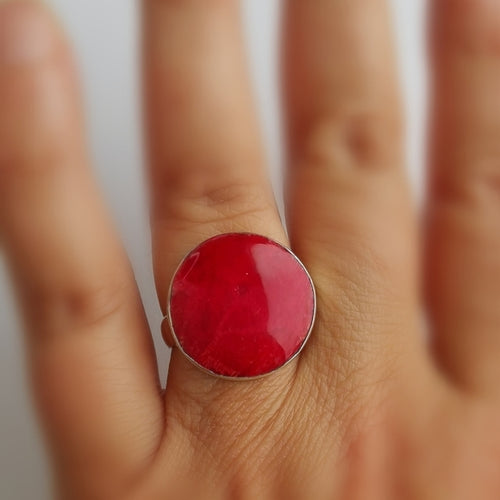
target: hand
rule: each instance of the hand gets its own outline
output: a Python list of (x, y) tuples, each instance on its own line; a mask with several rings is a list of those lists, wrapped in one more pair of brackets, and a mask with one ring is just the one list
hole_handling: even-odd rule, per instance
[[(60, 30), (44, 8), (30, 0), (3, 2), (0, 7), (0, 236), (7, 254), (26, 323), (28, 353), (34, 392), (54, 463), (58, 496), (72, 500), (239, 499), (381, 499), (500, 499), (500, 110), (500, 4), (491, 0), (432, 1), (432, 55), (434, 74), (429, 184), (423, 231), (418, 231), (404, 170), (403, 131), (387, 5), (382, 0), (287, 0), (284, 17), (285, 96), (289, 154), (287, 205), (290, 245), (309, 269), (318, 292), (318, 319), (313, 335), (299, 359), (267, 378), (243, 383), (216, 379), (200, 372), (174, 349), (165, 392), (160, 389), (150, 335), (130, 267), (101, 200), (89, 168), (71, 56)], [(164, 306), (171, 274), (185, 253), (211, 235), (236, 231), (257, 232), (288, 243), (269, 186), (247, 79), (237, 2), (144, 0), (145, 96), (148, 121), (155, 275), (160, 303)], [(421, 302), (425, 302), (431, 343), (426, 341)]]

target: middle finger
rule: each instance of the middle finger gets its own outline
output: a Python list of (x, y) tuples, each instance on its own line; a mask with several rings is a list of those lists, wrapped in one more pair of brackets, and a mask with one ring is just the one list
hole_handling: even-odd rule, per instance
[(305, 352), (311, 366), (324, 373), (323, 367), (330, 367), (327, 377), (340, 373), (350, 381), (353, 371), (364, 380), (368, 373), (387, 371), (389, 360), (400, 358), (399, 353), (417, 352), (416, 317), (418, 298), (416, 263), (416, 228), (404, 169), (403, 130), (389, 9), (386, 0), (318, 0), (311, 2), (288, 0), (286, 4), (285, 29), (285, 70), (290, 154), (288, 219), (291, 239), (294, 249), (310, 269), (318, 289), (318, 313), (326, 326), (311, 339), (314, 345)]

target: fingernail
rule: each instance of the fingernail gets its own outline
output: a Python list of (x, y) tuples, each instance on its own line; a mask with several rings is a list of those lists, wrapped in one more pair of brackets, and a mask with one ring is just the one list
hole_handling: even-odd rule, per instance
[(53, 17), (43, 4), (35, 0), (0, 0), (0, 65), (21, 65), (36, 62), (45, 58), (52, 52), (56, 38)]

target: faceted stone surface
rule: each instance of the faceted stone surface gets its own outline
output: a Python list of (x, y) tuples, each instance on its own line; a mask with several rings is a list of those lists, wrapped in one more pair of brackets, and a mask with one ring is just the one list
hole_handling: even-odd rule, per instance
[(282, 366), (300, 350), (310, 329), (314, 314), (314, 292), (310, 279), (303, 267), (293, 255), (280, 245), (264, 237), (250, 234), (228, 234), (215, 237), (203, 243), (188, 255), (174, 276), (170, 299), (170, 316), (174, 334), (185, 353), (201, 366), (216, 374), (232, 377), (251, 377), (266, 374)]

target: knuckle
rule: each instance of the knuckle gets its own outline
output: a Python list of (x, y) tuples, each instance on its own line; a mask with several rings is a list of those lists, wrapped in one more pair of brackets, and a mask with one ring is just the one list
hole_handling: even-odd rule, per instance
[(442, 206), (453, 207), (460, 210), (487, 210), (491, 216), (496, 213), (500, 215), (500, 162), (495, 161), (476, 161), (472, 167), (468, 167), (458, 170), (454, 168), (453, 175), (447, 174), (438, 175), (434, 181), (433, 188), (433, 199), (436, 204)]
[(34, 286), (27, 290), (25, 300), (29, 313), (30, 320), (37, 334), (43, 338), (63, 333), (69, 329), (77, 331), (104, 323), (118, 312), (127, 303), (134, 292), (127, 280), (116, 277), (108, 277), (98, 281), (79, 279), (57, 284)]
[(301, 163), (307, 167), (336, 168), (355, 168), (379, 170), (385, 170), (401, 163), (402, 139), (403, 126), (401, 118), (398, 114), (382, 110), (368, 109), (343, 109), (315, 120), (311, 126), (305, 129), (302, 135), (299, 157)]
[(161, 180), (162, 185), (158, 191), (155, 210), (158, 219), (177, 223), (183, 226), (188, 225), (224, 224), (231, 223), (235, 229), (248, 229), (249, 223), (266, 218), (270, 210), (274, 210), (272, 203), (272, 196), (266, 188), (266, 183), (257, 175), (258, 179), (252, 179), (237, 173), (231, 173), (227, 168), (215, 167), (198, 168), (193, 167), (185, 169), (178, 168), (173, 171), (167, 168)]

